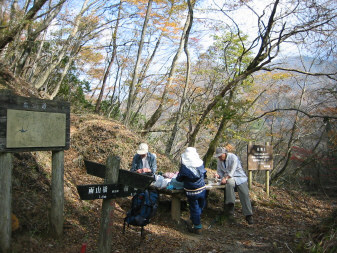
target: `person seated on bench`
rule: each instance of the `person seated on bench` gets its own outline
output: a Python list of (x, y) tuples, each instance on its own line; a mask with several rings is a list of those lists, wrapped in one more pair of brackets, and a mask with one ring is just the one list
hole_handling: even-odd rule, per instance
[(237, 189), (242, 207), (242, 210), (248, 224), (253, 224), (252, 212), (252, 208), (251, 203), (249, 196), (249, 192), (247, 180), (247, 177), (241, 165), (239, 158), (233, 153), (229, 153), (227, 149), (223, 147), (217, 147), (214, 157), (218, 158), (217, 165), (217, 171), (216, 178), (219, 178), (221, 180), (221, 184), (226, 184), (225, 205), (226, 209), (228, 215), (232, 218), (234, 214), (235, 192), (234, 188), (238, 188)]
[(190, 213), (190, 219), (193, 224), (188, 226), (189, 231), (197, 234), (201, 234), (201, 214), (205, 206), (206, 200), (206, 188), (204, 180), (206, 176), (206, 171), (204, 167), (203, 162), (199, 157), (198, 153), (194, 147), (188, 147), (185, 151), (181, 156), (181, 166), (178, 174), (176, 178), (177, 182), (183, 182), (185, 191), (189, 205)]
[(132, 163), (131, 171), (139, 173), (150, 173), (155, 174), (155, 173), (157, 169), (156, 155), (148, 151), (148, 145), (145, 143), (141, 143), (138, 148), (137, 152), (138, 153), (134, 155)]

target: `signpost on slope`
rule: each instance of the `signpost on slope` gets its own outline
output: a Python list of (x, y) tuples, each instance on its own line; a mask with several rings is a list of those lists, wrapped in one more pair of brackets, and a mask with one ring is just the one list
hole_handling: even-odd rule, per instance
[[(154, 181), (154, 177), (153, 176), (149, 176), (145, 174), (140, 174), (135, 172), (119, 169), (118, 183), (124, 185), (139, 189), (145, 189)], [(84, 161), (86, 168), (88, 174), (102, 178), (105, 178), (106, 171), (106, 167), (105, 165), (90, 161), (86, 160), (84, 160)]]
[(62, 236), (63, 230), (64, 189), (64, 150), (68, 149), (70, 144), (70, 103), (61, 101), (54, 101), (23, 97), (15, 95), (6, 90), (0, 93), (0, 207), (0, 251), (5, 252), (10, 251), (11, 228), (12, 196), (11, 192), (12, 188), (11, 182), (13, 166), (11, 153), (16, 152), (45, 151), (52, 150), (52, 195), (50, 219), (50, 227), (52, 232), (58, 237)]
[(270, 172), (273, 168), (273, 151), (272, 147), (268, 142), (264, 145), (260, 145), (254, 144), (251, 142), (249, 142), (247, 150), (247, 160), (248, 168), (249, 176), (248, 174), (249, 182), (249, 188), (251, 188), (252, 184), (252, 171), (261, 170), (265, 170), (266, 172), (266, 192), (269, 197), (269, 184)]
[(131, 196), (135, 194), (138, 190), (147, 188), (154, 180), (154, 176), (148, 176), (137, 173), (119, 169), (120, 165), (120, 158), (117, 156), (109, 156), (105, 165), (85, 160), (85, 164), (88, 174), (102, 178), (104, 178), (104, 184), (78, 185), (77, 189), (80, 196), (81, 200), (103, 199), (100, 229), (98, 247), (98, 252), (103, 253), (111, 253), (111, 244), (112, 238), (111, 229), (114, 206), (115, 204), (113, 200), (116, 198)]

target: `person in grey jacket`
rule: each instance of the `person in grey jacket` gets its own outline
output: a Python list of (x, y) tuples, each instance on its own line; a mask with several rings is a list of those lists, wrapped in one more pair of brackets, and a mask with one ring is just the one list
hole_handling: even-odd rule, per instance
[(253, 224), (253, 220), (252, 215), (253, 215), (251, 203), (249, 195), (248, 183), (247, 182), (247, 177), (243, 169), (240, 161), (238, 157), (234, 154), (228, 152), (226, 148), (222, 147), (217, 147), (214, 157), (218, 158), (217, 163), (217, 172), (216, 177), (221, 180), (221, 184), (225, 184), (226, 186), (225, 205), (229, 216), (234, 216), (235, 192), (235, 187), (237, 189), (242, 207), (242, 210), (248, 224)]
[(150, 173), (155, 174), (155, 173), (157, 169), (156, 155), (149, 152), (148, 149), (148, 145), (145, 143), (141, 143), (137, 151), (137, 154), (134, 155), (132, 163), (131, 171), (139, 173)]

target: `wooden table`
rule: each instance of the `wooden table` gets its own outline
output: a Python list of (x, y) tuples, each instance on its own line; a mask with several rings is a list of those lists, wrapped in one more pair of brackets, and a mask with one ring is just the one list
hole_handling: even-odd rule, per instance
[[(181, 199), (186, 197), (185, 191), (183, 189), (179, 190), (175, 189), (173, 190), (161, 189), (157, 189), (159, 193), (172, 196), (171, 197), (171, 218), (175, 221), (179, 222), (180, 221), (181, 213)], [(206, 190), (211, 191), (209, 190), (224, 189), (227, 186), (218, 184), (210, 183), (211, 184), (206, 184)]]

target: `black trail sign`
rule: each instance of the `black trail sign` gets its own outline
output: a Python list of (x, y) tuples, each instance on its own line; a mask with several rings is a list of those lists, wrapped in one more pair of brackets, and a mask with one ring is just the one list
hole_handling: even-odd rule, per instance
[(113, 199), (122, 197), (126, 197), (134, 195), (137, 191), (135, 188), (118, 184), (94, 184), (90, 185), (79, 185), (77, 186), (77, 190), (80, 196), (81, 200), (107, 199)]
[[(154, 180), (154, 176), (151, 176), (125, 170), (120, 169), (119, 171), (118, 182), (120, 184), (129, 186), (135, 188), (140, 189), (144, 189), (148, 187)], [(88, 174), (102, 178), (106, 178), (105, 177), (106, 166), (95, 162), (84, 160), (87, 171)]]

